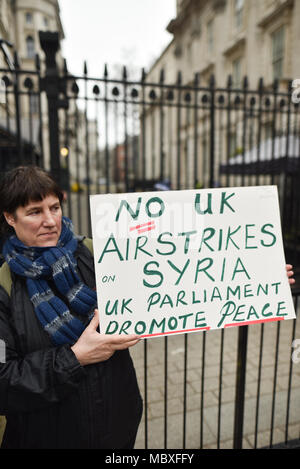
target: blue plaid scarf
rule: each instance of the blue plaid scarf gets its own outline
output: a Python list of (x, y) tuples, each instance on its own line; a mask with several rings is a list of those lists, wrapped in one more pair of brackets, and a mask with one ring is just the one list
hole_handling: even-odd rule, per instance
[[(68, 218), (62, 217), (62, 229), (59, 241), (55, 247), (26, 247), (14, 234), (7, 240), (3, 248), (3, 254), (11, 270), (18, 275), (25, 277), (29, 296), (41, 325), (50, 336), (55, 345), (74, 344), (85, 328), (83, 322), (71, 314), (70, 309), (82, 316), (91, 320), (97, 301), (96, 292), (87, 287), (80, 279), (77, 272), (77, 264), (73, 254), (77, 247), (78, 240), (73, 233), (72, 224)], [(70, 308), (58, 297), (52, 291), (47, 281), (52, 279), (58, 291), (68, 302)]]

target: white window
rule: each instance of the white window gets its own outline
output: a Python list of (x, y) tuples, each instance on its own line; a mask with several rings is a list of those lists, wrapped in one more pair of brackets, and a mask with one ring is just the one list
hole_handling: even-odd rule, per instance
[(30, 112), (33, 114), (35, 114), (39, 112), (39, 99), (38, 95), (34, 94), (31, 94), (29, 100), (30, 108)]
[(241, 58), (239, 58), (233, 61), (232, 69), (233, 85), (234, 88), (240, 88), (242, 85), (242, 62)]
[(32, 36), (27, 36), (26, 41), (26, 46), (27, 58), (34, 58), (35, 56), (35, 47), (34, 40)]
[(212, 53), (214, 50), (214, 25), (213, 20), (212, 20), (207, 23), (207, 44), (209, 53)]
[(273, 79), (279, 79), (283, 77), (284, 54), (284, 40), (285, 34), (284, 27), (281, 27), (272, 34), (272, 59), (273, 75)]
[(26, 23), (26, 24), (30, 24), (30, 26), (33, 22), (33, 18), (32, 13), (28, 12), (27, 11), (25, 15)]
[(243, 22), (243, 18), (244, 2), (245, 4), (244, 0), (235, 0), (235, 25), (237, 29), (241, 29)]

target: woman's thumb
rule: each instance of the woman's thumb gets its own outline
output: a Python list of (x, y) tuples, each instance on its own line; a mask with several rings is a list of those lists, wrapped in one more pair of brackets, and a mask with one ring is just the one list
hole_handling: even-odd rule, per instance
[(95, 309), (94, 311), (94, 315), (91, 321), (90, 322), (89, 327), (90, 327), (96, 330), (99, 324), (99, 313), (98, 309)]

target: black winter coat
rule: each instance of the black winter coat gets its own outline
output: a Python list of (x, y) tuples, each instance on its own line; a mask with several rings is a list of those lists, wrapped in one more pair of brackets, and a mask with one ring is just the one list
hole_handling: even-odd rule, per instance
[[(115, 352), (108, 361), (82, 367), (76, 358), (69, 345), (53, 346), (48, 335), (42, 328), (36, 316), (28, 294), (24, 279), (12, 274), (13, 284), (10, 298), (0, 286), (0, 338), (6, 343), (6, 363), (0, 363), (0, 415), (6, 415), (7, 423), (1, 448), (123, 448), (135, 437), (142, 413), (142, 402), (138, 388), (135, 371), (128, 350)], [(95, 288), (94, 265), (92, 255), (83, 244), (79, 243), (76, 254), (79, 275), (90, 288)]]

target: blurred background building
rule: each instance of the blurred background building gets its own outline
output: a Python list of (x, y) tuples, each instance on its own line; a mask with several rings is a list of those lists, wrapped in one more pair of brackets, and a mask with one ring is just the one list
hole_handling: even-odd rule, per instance
[[(0, 164), (2, 170), (15, 166), (22, 148), (23, 163), (43, 164), (49, 170), (50, 164), (48, 112), (46, 94), (42, 92), (41, 74), (45, 73), (45, 55), (41, 45), (39, 35), (40, 31), (57, 32), (60, 44), (65, 37), (61, 21), (59, 4), (57, 0), (0, 0), (0, 66), (3, 70), (1, 80), (2, 97), (0, 104)], [(65, 112), (60, 112), (60, 156), (62, 173), (68, 169), (68, 175), (63, 178), (65, 183), (73, 185), (74, 189), (81, 184), (86, 183), (85, 158), (85, 151), (79, 144), (76, 149), (72, 145), (72, 140), (65, 135), (79, 134), (79, 141), (85, 141), (86, 132), (83, 111), (79, 110), (75, 100), (66, 99), (63, 107), (68, 107), (68, 119)], [(91, 168), (96, 165), (95, 156), (98, 132), (94, 122), (86, 124), (90, 135)], [(65, 60), (59, 47), (56, 54), (56, 61), (59, 72), (68, 74)], [(79, 158), (79, 163), (75, 163), (75, 154)], [(95, 175), (95, 170), (90, 173)], [(13, 72), (20, 70), (18, 74)], [(73, 182), (79, 180), (79, 184)], [(66, 140), (69, 146), (66, 147)]]
[[(168, 178), (174, 188), (180, 179), (182, 187), (203, 187), (213, 178), (216, 185), (224, 184), (225, 180), (220, 174), (220, 161), (234, 161), (233, 157), (251, 160), (258, 138), (262, 146), (261, 159), (266, 158), (266, 147), (272, 146), (271, 140), (286, 152), (286, 139), (278, 140), (286, 133), (287, 125), (286, 116), (282, 113), (277, 125), (271, 112), (262, 113), (259, 126), (255, 124), (255, 109), (242, 113), (243, 103), (247, 108), (251, 97), (248, 90), (261, 90), (266, 100), (276, 87), (276, 93), (286, 92), (292, 79), (298, 77), (300, 69), (300, 57), (296, 46), (300, 41), (300, 1), (290, 0), (177, 0), (177, 15), (167, 26), (168, 31), (173, 34), (173, 39), (153, 64), (146, 77), (147, 83), (177, 84), (186, 88), (186, 98), (181, 90), (180, 97), (174, 88), (174, 101), (182, 106), (180, 120), (170, 95), (169, 106), (159, 106), (162, 95), (157, 96), (152, 105), (147, 106), (144, 115), (146, 132), (149, 136), (146, 143), (146, 178)], [(205, 111), (205, 98), (207, 112), (198, 112), (197, 117), (192, 109), (196, 98), (192, 90), (188, 96), (188, 87), (199, 89), (198, 98), (201, 94), (200, 89), (212, 87), (229, 90), (241, 90), (236, 103), (241, 112), (232, 112), (230, 123), (225, 111), (231, 103), (227, 91), (220, 97), (220, 106), (215, 108), (215, 116), (218, 121), (218, 128), (214, 127), (214, 143), (208, 130), (211, 126), (211, 110), (209, 106), (209, 96), (203, 97), (203, 111)], [(290, 151), (298, 153), (299, 139), (291, 139)], [(288, 132), (294, 136), (293, 123)], [(254, 93), (252, 99), (258, 101), (260, 97)], [(171, 91), (165, 90), (166, 102)], [(193, 165), (196, 151), (198, 163)], [(150, 134), (158, 136), (152, 139)], [(174, 164), (177, 159), (181, 164)], [(269, 148), (268, 153), (275, 151)]]
[(276, 78), (285, 84), (286, 80), (298, 76), (300, 68), (300, 59), (297, 46), (300, 40), (300, 3), (296, 0), (177, 0), (177, 17), (171, 20), (167, 28), (169, 32), (173, 34), (173, 40), (157, 59), (148, 74), (148, 79), (158, 79), (160, 70), (165, 69), (165, 79), (169, 82), (176, 81), (178, 69), (182, 71), (182, 80), (185, 84), (192, 83), (195, 73), (199, 74), (200, 83), (208, 85), (210, 76), (214, 75), (218, 86), (226, 86), (227, 75), (231, 74), (233, 79), (233, 87), (240, 88), (245, 74), (248, 78), (250, 87), (256, 87), (259, 79), (264, 76), (265, 86), (271, 86)]

